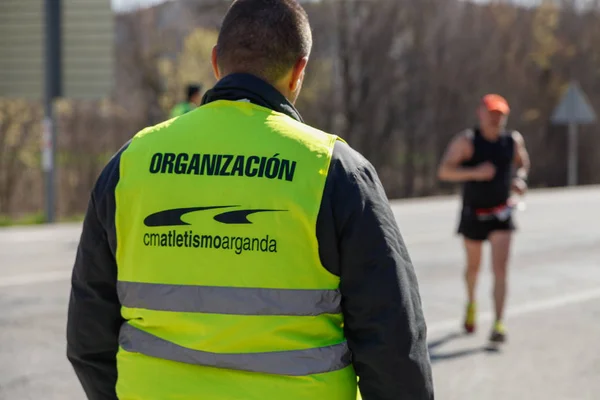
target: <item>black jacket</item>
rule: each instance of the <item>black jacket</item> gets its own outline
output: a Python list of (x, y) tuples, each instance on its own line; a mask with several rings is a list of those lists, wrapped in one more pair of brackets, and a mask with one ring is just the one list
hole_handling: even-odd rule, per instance
[[(373, 167), (368, 161), (346, 144), (338, 142), (335, 146), (318, 218), (316, 232), (322, 264), (331, 272), (340, 277), (345, 330), (364, 400), (433, 400), (433, 384), (426, 338), (426, 327), (415, 273), (383, 188)], [(115, 215), (115, 189), (118, 182), (120, 156), (127, 144), (107, 164), (92, 191), (74, 266), (67, 327), (67, 355), (87, 395), (89, 400), (116, 400), (115, 387), (117, 377), (116, 358), (119, 330), (123, 321), (116, 289), (117, 281)], [(276, 89), (259, 79), (248, 75), (237, 74), (226, 77), (204, 96), (203, 103), (223, 99), (236, 100), (245, 99), (286, 114), (302, 122), (299, 113)]]

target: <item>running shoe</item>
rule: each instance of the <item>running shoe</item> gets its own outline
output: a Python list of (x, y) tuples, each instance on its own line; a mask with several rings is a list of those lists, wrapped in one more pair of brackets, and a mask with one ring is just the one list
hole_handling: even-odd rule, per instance
[(464, 328), (466, 332), (466, 333), (470, 334), (475, 332), (476, 307), (475, 303), (468, 303), (466, 309), (466, 314), (464, 322)]
[(496, 321), (490, 336), (490, 342), (497, 343), (502, 343), (506, 342), (506, 330), (502, 322), (503, 321)]

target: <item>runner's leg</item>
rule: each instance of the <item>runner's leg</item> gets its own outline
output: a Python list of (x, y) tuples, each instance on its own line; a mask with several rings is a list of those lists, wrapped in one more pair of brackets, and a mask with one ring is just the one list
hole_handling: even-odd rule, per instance
[(483, 242), (466, 238), (465, 237), (464, 243), (466, 254), (466, 260), (467, 262), (465, 274), (465, 279), (466, 283), (468, 300), (471, 305), (476, 302), (476, 286), (481, 263), (482, 247)]
[(477, 280), (480, 268), (482, 247), (482, 241), (465, 238), (464, 242), (466, 254), (466, 262), (465, 279), (467, 290), (468, 301), (466, 311), (465, 313), (464, 328), (467, 333), (471, 333), (475, 331), (476, 307), (476, 288)]
[(495, 305), (496, 320), (501, 321), (504, 315), (504, 309), (507, 291), (507, 271), (510, 254), (510, 250), (512, 235), (512, 231), (495, 231), (490, 234), (489, 239), (492, 249), (492, 264), (494, 276), (494, 288), (493, 292)]

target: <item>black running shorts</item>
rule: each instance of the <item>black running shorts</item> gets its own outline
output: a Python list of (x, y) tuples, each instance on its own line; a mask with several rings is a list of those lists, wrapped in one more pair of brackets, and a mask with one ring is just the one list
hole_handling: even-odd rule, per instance
[(484, 241), (488, 239), (490, 234), (495, 231), (513, 231), (517, 229), (514, 222), (514, 215), (510, 216), (507, 220), (491, 219), (482, 221), (478, 219), (473, 211), (467, 208), (463, 208), (461, 212), (458, 229), (457, 233), (463, 236), (467, 239), (478, 241)]

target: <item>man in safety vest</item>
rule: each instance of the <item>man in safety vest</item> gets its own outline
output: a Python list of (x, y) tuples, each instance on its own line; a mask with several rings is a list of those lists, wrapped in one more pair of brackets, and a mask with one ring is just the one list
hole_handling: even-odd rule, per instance
[(355, 400), (359, 388), (364, 400), (433, 399), (432, 377), (426, 341), (426, 329), (416, 276), (384, 191), (372, 165), (340, 139), (306, 125), (293, 105), (299, 93), (312, 43), (308, 17), (295, 0), (238, 0), (233, 3), (223, 22), (212, 61), (218, 84), (206, 93), (200, 108), (140, 132), (111, 159), (93, 188), (74, 267), (67, 333), (69, 358), (89, 399), (154, 400), (184, 399)]

